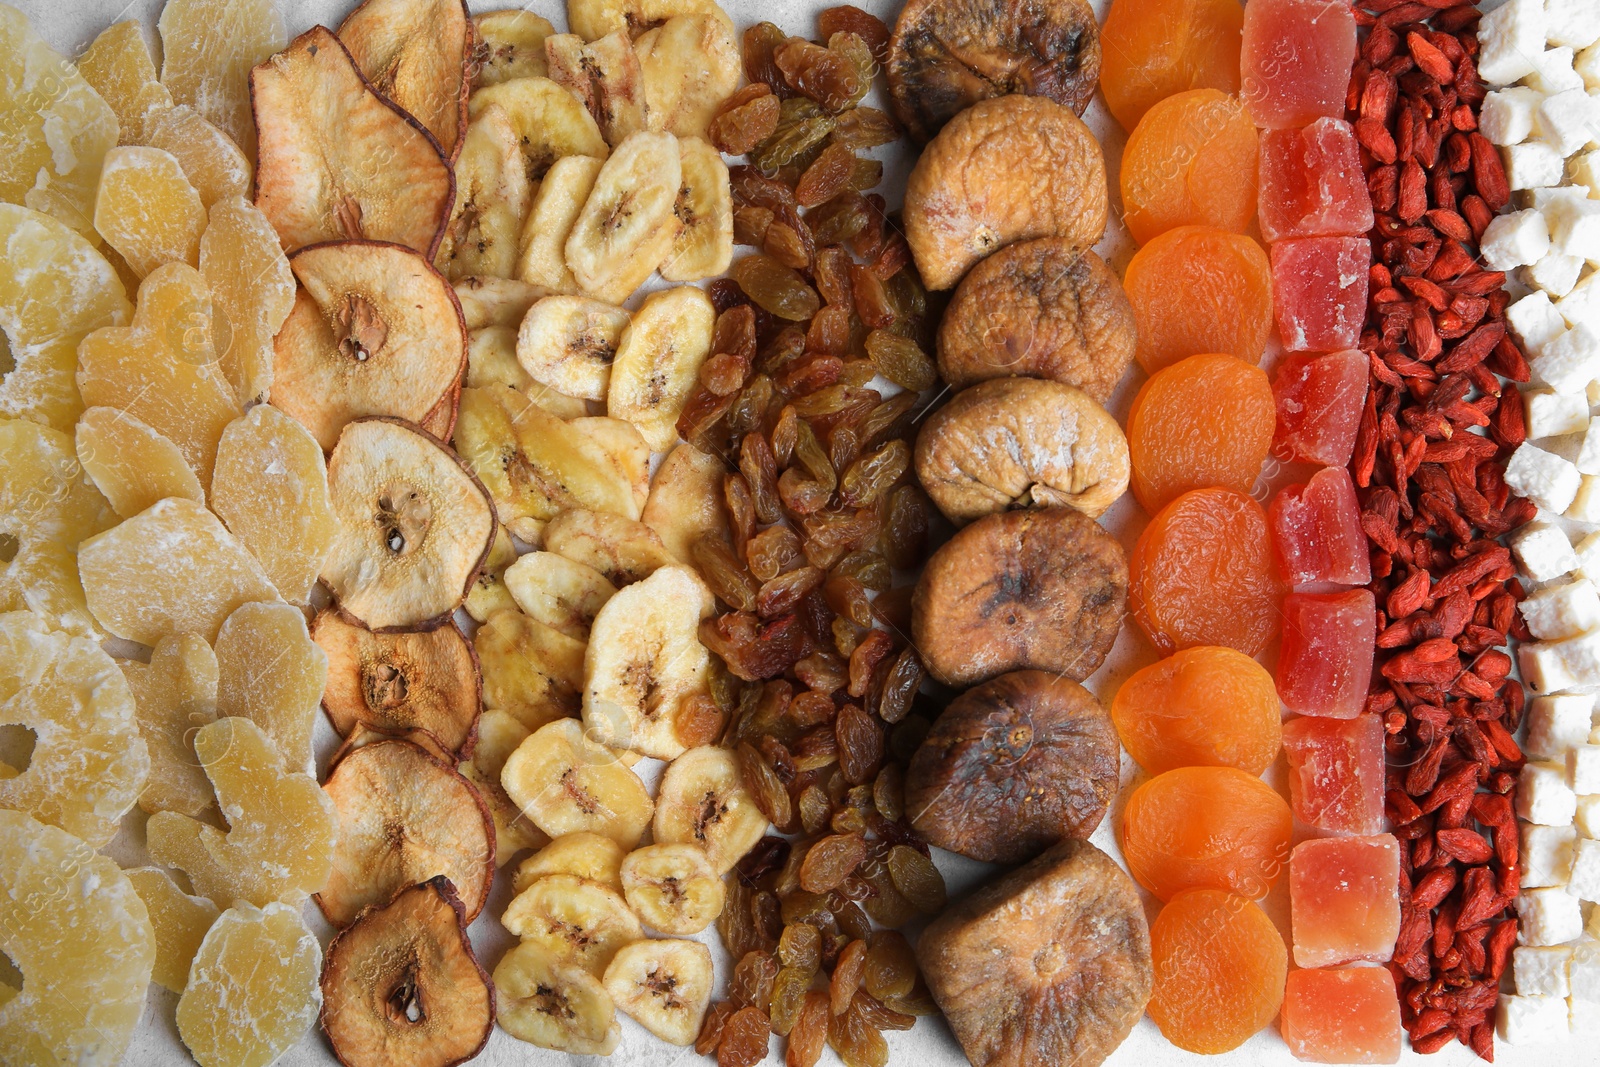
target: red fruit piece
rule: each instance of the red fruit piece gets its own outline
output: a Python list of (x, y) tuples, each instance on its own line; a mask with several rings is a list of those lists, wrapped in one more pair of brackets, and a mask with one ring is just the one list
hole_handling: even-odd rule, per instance
[(1379, 967), (1353, 967), (1349, 968), (1292, 970), (1288, 975), (1280, 1019), (1283, 1038), (1296, 1059), (1317, 1063), (1398, 1064), (1402, 1046), (1400, 1005), (1394, 979), (1387, 969)]
[(1290, 894), (1294, 960), (1299, 967), (1308, 968), (1363, 961), (1384, 962), (1391, 959), (1400, 924), (1399, 876), (1400, 858), (1398, 842), (1391, 833), (1372, 836), (1313, 839), (1296, 846), (1290, 859)]
[(1277, 410), (1277, 424), (1273, 452), (1279, 459), (1317, 463), (1332, 467), (1346, 467), (1351, 457), (1368, 386), (1369, 361), (1361, 351), (1349, 350), (1322, 355), (1303, 353), (1285, 356), (1272, 382)]
[(1292, 718), (1282, 726), (1282, 743), (1287, 757), (1292, 811), (1299, 822), (1316, 829), (1341, 834), (1376, 834), (1384, 829), (1384, 732), (1380, 717), (1369, 712), (1347, 720), (1309, 717)]
[(1320, 237), (1276, 242), (1270, 252), (1275, 317), (1282, 342), (1287, 351), (1333, 352), (1356, 347), (1365, 316), (1372, 253), (1369, 241), (1363, 237)]
[(1322, 468), (1307, 483), (1288, 486), (1279, 492), (1269, 508), (1274, 550), (1281, 575), (1291, 584), (1327, 582), (1349, 585), (1364, 585), (1371, 580), (1369, 553), (1353, 481), (1343, 466)]
[(1340, 118), (1322, 118), (1300, 129), (1268, 130), (1261, 136), (1259, 156), (1258, 213), (1262, 234), (1270, 242), (1293, 238), (1366, 234), (1374, 225), (1374, 213), (1353, 128)]
[(1346, 3), (1323, 0), (1253, 0), (1245, 7), (1241, 51), (1241, 93), (1257, 125), (1270, 129), (1299, 128), (1321, 117), (1338, 117), (1343, 114), (1346, 92), (1356, 54), (1356, 28), (1353, 10)]
[(1284, 597), (1281, 652), (1275, 676), (1281, 700), (1289, 710), (1302, 715), (1349, 719), (1362, 712), (1371, 676), (1376, 635), (1376, 604), (1371, 590), (1362, 588), (1330, 594), (1294, 593)]

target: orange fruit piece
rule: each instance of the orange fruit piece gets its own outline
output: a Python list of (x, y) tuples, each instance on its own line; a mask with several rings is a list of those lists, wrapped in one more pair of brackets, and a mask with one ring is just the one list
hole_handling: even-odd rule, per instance
[(1176, 1046), (1201, 1055), (1229, 1052), (1271, 1023), (1283, 1002), (1287, 973), (1287, 954), (1283, 938), (1261, 908), (1245, 899), (1217, 890), (1199, 889), (1180, 894), (1164, 907), (1150, 928), (1154, 972), (1153, 993), (1147, 1009), (1164, 1036)]
[(1270, 266), (1264, 250), (1250, 237), (1205, 226), (1179, 226), (1155, 237), (1135, 254), (1125, 270), (1124, 287), (1134, 311), (1137, 330), (1136, 359), (1149, 374), (1196, 353), (1228, 353), (1253, 364), (1259, 362), (1274, 323)]
[(1249, 494), (1271, 447), (1276, 425), (1275, 400), (1267, 374), (1255, 365), (1226, 354), (1193, 355), (1155, 373), (1135, 397), (1127, 422), (1132, 491), (1139, 502), (1151, 515), (1188, 490), (1220, 486)]
[(1121, 841), (1124, 857), (1134, 879), (1164, 902), (1187, 890), (1199, 888), (1221, 889), (1254, 900), (1266, 895), (1288, 864), (1293, 818), (1288, 802), (1258, 777), (1233, 767), (1186, 767), (1164, 772), (1135, 789), (1123, 812)]
[(1255, 125), (1239, 98), (1213, 89), (1196, 89), (1174, 95), (1155, 104), (1134, 128), (1122, 155), (1120, 178), (1126, 224), (1135, 240), (1142, 244), (1179, 225), (1206, 225), (1233, 232), (1246, 233), (1255, 216), (1257, 201), (1258, 139)]
[(1122, 744), (1140, 766), (1153, 775), (1189, 765), (1231, 767), (1259, 776), (1276, 758), (1282, 743), (1280, 707), (1272, 675), (1249, 657), (1231, 648), (1209, 646), (1187, 649), (1139, 670), (1120, 686), (1112, 701), (1111, 714)]
[(1243, 6), (1236, 0), (1115, 0), (1101, 30), (1102, 63), (1100, 81), (1108, 107), (1123, 128), (1132, 131), (1152, 105), (1175, 93), (1203, 87), (1236, 94), (1241, 86), (1241, 57)]
[(1265, 511), (1256, 501), (1229, 488), (1206, 488), (1185, 493), (1163, 508), (1142, 533), (1130, 558), (1130, 606), (1137, 623), (1163, 655), (1201, 645), (1225, 645), (1251, 656), (1260, 653), (1278, 629), (1281, 602), (1285, 589), (1273, 566)]

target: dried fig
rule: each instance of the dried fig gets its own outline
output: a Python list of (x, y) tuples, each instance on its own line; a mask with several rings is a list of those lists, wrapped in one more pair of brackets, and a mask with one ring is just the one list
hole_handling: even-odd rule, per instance
[(1114, 643), (1125, 611), (1129, 578), (1126, 556), (1119, 542), (1091, 519), (1070, 507), (991, 514), (962, 529), (931, 557), (913, 595), (912, 641), (922, 652), (928, 672), (945, 684), (964, 687), (1012, 670), (1036, 667), (1079, 682), (1097, 669)]
[(1130, 463), (1127, 441), (1115, 419), (1081, 389), (1055, 382), (1026, 378), (996, 378), (965, 389), (927, 421), (918, 435), (915, 457), (916, 471), (926, 491), (948, 519), (959, 524), (1017, 506), (1072, 507), (1095, 519), (1123, 495), (1129, 485)]
[(1021, 4), (1006, 0), (911, 0), (903, 7), (890, 42), (887, 69), (892, 106), (899, 120), (919, 143), (928, 141), (956, 114), (980, 100), (1010, 94), (1043, 95), (1082, 114), (1093, 95), (1098, 81), (1101, 56), (1099, 31), (1088, 0), (1034, 0)]
[(1097, 255), (1070, 240), (1050, 238), (1011, 245), (976, 265), (956, 290), (939, 328), (937, 357), (942, 378), (955, 389), (984, 379), (1013, 376), (1044, 378), (1076, 386), (1104, 405), (1134, 358), (1136, 334), (1133, 310), (1115, 272)]
[(905, 807), (916, 830), (931, 844), (983, 861), (1010, 864), (1024, 862), (1063, 838), (1087, 838), (1103, 818), (1118, 785), (1120, 748), (1108, 711), (1087, 688), (1052, 674), (1031, 670), (1002, 675), (964, 693), (945, 709), (911, 760), (905, 779)]

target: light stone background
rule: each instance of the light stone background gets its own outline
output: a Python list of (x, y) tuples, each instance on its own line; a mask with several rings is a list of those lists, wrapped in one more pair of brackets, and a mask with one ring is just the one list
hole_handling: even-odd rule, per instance
[[(11, 0), (58, 51), (73, 58), (104, 28), (121, 19), (140, 19), (159, 65), (159, 40), (154, 28), (163, 0)], [(1274, 1024), (1222, 1058), (1197, 1056), (1175, 1048), (1146, 1017), (1107, 1063), (1119, 1067), (1164, 1067), (1208, 1063), (1237, 1067), (1285, 1067), (1294, 1063)], [(191, 1063), (173, 1024), (176, 996), (152, 984), (144, 1018), (123, 1063), (129, 1067)], [(1126, 135), (1097, 96), (1083, 117), (1103, 144), (1111, 187), (1112, 223), (1097, 250), (1120, 273), (1136, 248), (1123, 225), (1116, 175)], [(911, 1031), (887, 1033), (892, 1064), (926, 1067), (959, 1067), (967, 1061), (941, 1018), (924, 1018)], [(720, 0), (740, 30), (758, 21), (774, 21), (793, 34), (816, 37), (815, 15), (836, 0)], [(1155, 651), (1130, 618), (1107, 661), (1085, 684), (1108, 703), (1123, 679), (1155, 659)], [(622, 1015), (623, 1039), (609, 1062), (635, 1067), (665, 1067), (711, 1061), (658, 1040)], [(470, 933), (482, 962), (490, 972), (512, 940), (495, 918), (510, 900), (509, 879), (502, 876)], [(493, 1067), (516, 1064), (554, 1067), (581, 1059), (522, 1043), (497, 1028), (476, 1064)], [(334, 28), (359, 0), (277, 0), (286, 17), (290, 38), (319, 22)], [(1498, 1063), (1529, 1066), (1553, 1054), (1559, 1064), (1600, 1063), (1600, 1053), (1572, 1044), (1532, 1048), (1497, 1047)], [(1114, 831), (1129, 793), (1147, 777), (1124, 753), (1120, 795), (1092, 842), (1120, 859)], [(876, 150), (887, 166), (880, 192), (897, 208), (915, 154), (902, 143)], [(1130, 550), (1148, 520), (1130, 493), (1100, 519)], [(995, 868), (938, 851), (935, 856), (954, 896), (984, 880)], [(145, 863), (142, 815), (136, 808), (107, 852), (126, 867)], [(313, 1030), (277, 1062), (285, 1067), (337, 1064), (319, 1030)], [(566, 29), (563, 0), (468, 0), (474, 12), (521, 6), (550, 18), (559, 31)], [(1283, 467), (1270, 458), (1254, 494), (1264, 505), (1281, 485), (1304, 481), (1315, 468), (1301, 465)], [(1464, 1047), (1452, 1044), (1445, 1052), (1426, 1058), (1406, 1050), (1402, 1062), (1440, 1067), (1459, 1067), (1476, 1061)], [(1135, 363), (1111, 401), (1110, 411), (1122, 422), (1145, 376)], [(1290, 934), (1286, 876), (1263, 903), (1288, 942)], [(338, 740), (324, 719), (318, 722), (319, 772), (323, 772)], [(902, 0), (856, 0), (857, 4), (893, 24)], [(712, 947), (721, 986), (731, 966), (712, 930), (700, 936)], [(325, 946), (332, 932), (313, 903), (303, 911)], [(1287, 797), (1282, 756), (1265, 776)], [(653, 789), (661, 764), (647, 759), (638, 766)], [(886, 108), (880, 79), (867, 103)], [(1275, 643), (1259, 659), (1270, 671), (1278, 654)], [(1275, 338), (1263, 363), (1270, 372), (1279, 354)], [(1102, 21), (1111, 0), (1090, 0)], [(775, 1040), (769, 1062), (781, 1062), (783, 1042)], [(1160, 905), (1146, 894), (1147, 911), (1153, 920)], [(840, 1060), (828, 1049), (822, 1062), (837, 1066)], [(607, 1062), (594, 1056), (580, 1058), (596, 1065)]]

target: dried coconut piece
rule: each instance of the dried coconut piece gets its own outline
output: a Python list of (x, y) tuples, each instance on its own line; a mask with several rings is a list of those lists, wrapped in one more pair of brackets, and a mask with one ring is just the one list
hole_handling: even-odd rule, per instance
[(165, 635), (192, 631), (213, 641), (224, 620), (242, 603), (280, 599), (262, 567), (216, 517), (191, 500), (166, 499), (111, 530), (84, 541), (79, 549), (79, 569), (91, 611), (100, 624), (113, 635), (153, 646)]
[(179, 262), (197, 266), (200, 242), (206, 221), (206, 208), (175, 157), (161, 149), (129, 146), (113, 148), (106, 153), (95, 203), (94, 222), (96, 229), (141, 279), (161, 264)]
[(168, 152), (177, 159), (185, 174), (208, 209), (226, 197), (250, 197), (253, 171), (250, 161), (231, 137), (187, 105), (175, 105), (152, 116), (143, 143)]
[(529, 730), (535, 730), (554, 720), (579, 714), (583, 681), (584, 643), (518, 611), (509, 610), (496, 613), (477, 632), (473, 639), (483, 674), (484, 707), (509, 712)]
[(284, 47), (287, 41), (286, 27), (276, 0), (167, 0), (157, 23), (162, 42), (162, 82), (177, 103), (188, 105), (229, 135), (247, 154), (254, 156), (256, 135), (252, 114), (249, 80), (251, 69)]
[(200, 1067), (267, 1067), (304, 1036), (317, 1019), (323, 1003), (319, 977), (323, 958), (318, 940), (293, 906), (271, 902), (262, 909), (240, 901), (220, 915), (207, 933), (195, 957), (175, 1014), (179, 1034)]
[(136, 722), (133, 696), (114, 661), (93, 641), (49, 630), (43, 619), (28, 612), (0, 614), (0, 724), (25, 727), (36, 737), (30, 759), (20, 771), (0, 763), (0, 807), (23, 811), (49, 825), (58, 826), (96, 848), (105, 845), (117, 831), (119, 821), (139, 797), (152, 763)]
[(173, 106), (171, 95), (159, 81), (156, 67), (139, 21), (129, 20), (116, 23), (101, 32), (76, 61), (76, 69), (116, 114), (119, 125), (119, 145), (148, 144), (148, 127), (155, 115)]
[(25, 418), (68, 432), (84, 406), (73, 380), (79, 343), (94, 329), (125, 324), (133, 311), (115, 269), (87, 240), (54, 218), (14, 204), (0, 204), (0, 303), (0, 326), (13, 366), (0, 380), (0, 417)]
[(173, 811), (199, 819), (216, 810), (215, 795), (195, 752), (192, 739), (195, 731), (217, 719), (218, 663), (210, 644), (193, 633), (166, 636), (156, 644), (148, 664), (125, 660), (119, 665), (135, 700), (135, 718), (150, 755), (151, 769), (138, 802), (144, 812)]
[(294, 772), (310, 768), (312, 757), (312, 730), (328, 674), (328, 656), (312, 641), (301, 609), (281, 603), (248, 603), (237, 608), (222, 625), (215, 642), (218, 670), (217, 708), (220, 715), (248, 718), (263, 730), (280, 751), (286, 768)]
[(467, 128), (455, 167), (456, 199), (436, 260), (439, 269), (452, 280), (479, 275), (510, 277), (515, 272), (520, 238), (532, 198), (532, 188), (523, 162), (517, 134), (503, 108), (493, 104), (482, 111)]
[(119, 130), (116, 114), (72, 64), (56, 53), (30, 25), (26, 16), (11, 6), (0, 3), (0, 129), (6, 132), (6, 150), (0, 154), (0, 201), (28, 207), (52, 216), (85, 236), (93, 233), (91, 217), (103, 156), (117, 143)]
[(78, 462), (120, 518), (129, 518), (165, 498), (184, 498), (204, 505), (205, 491), (176, 445), (140, 419), (127, 412), (108, 407), (87, 408), (78, 421), (74, 441)]
[(218, 350), (227, 344), (209, 289), (198, 271), (184, 263), (169, 263), (151, 272), (140, 286), (138, 305), (131, 325), (97, 329), (79, 344), (77, 382), (85, 404), (126, 410), (175, 443), (203, 485), (210, 483), (218, 440), (227, 425), (242, 414), (218, 361)]
[(465, 0), (365, 0), (340, 24), (337, 34), (368, 81), (379, 92), (419, 121), (434, 136), (448, 160), (456, 160), (466, 122), (469, 60), (473, 50), (473, 30)]
[(152, 974), (152, 980), (172, 992), (181, 994), (186, 987), (192, 962), (199, 950), (207, 933), (220, 915), (218, 907), (210, 900), (184, 893), (166, 872), (156, 867), (130, 869), (126, 873), (145, 905), (155, 934), (156, 957)]
[(503, 867), (521, 851), (544, 848), (551, 840), (522, 813), (506, 792), (501, 782), (501, 776), (505, 763), (531, 732), (509, 712), (497, 710), (484, 711), (478, 721), (478, 742), (471, 759), (457, 768), (478, 790), (487, 806), (495, 826), (496, 867)]
[(336, 532), (323, 452), (307, 429), (274, 407), (262, 403), (228, 425), (219, 442), (210, 500), (216, 513), (251, 551), (282, 596), (296, 604), (307, 604)]
[(269, 219), (243, 196), (229, 196), (210, 205), (207, 225), (200, 242), (198, 267), (212, 294), (215, 313), (225, 317), (231, 340), (218, 351), (219, 367), (233, 388), (240, 405), (266, 397), (273, 381), (274, 339), (294, 306), (295, 280)]
[(435, 139), (416, 120), (372, 90), (338, 38), (319, 25), (254, 70), (250, 86), (261, 135), (256, 180), (256, 203), (274, 223), (286, 252), (322, 241), (363, 238), (400, 243), (432, 258), (448, 217), (454, 189), (452, 172)]
[(149, 853), (156, 862), (184, 870), (196, 892), (221, 905), (243, 900), (262, 906), (276, 900), (298, 902), (327, 884), (338, 823), (332, 803), (309, 775), (285, 771), (280, 754), (266, 734), (250, 720), (235, 717), (219, 719), (195, 731), (193, 744), (200, 762), (211, 782), (229, 829), (225, 831), (171, 811), (152, 815), (146, 828)]
[(156, 954), (150, 919), (134, 887), (114, 862), (63, 830), (43, 824), (21, 812), (0, 809), (0, 950), (22, 974), (21, 990), (0, 986), (0, 1032), (4, 1037), (3, 1055), (7, 1064), (112, 1067), (122, 1058), (142, 1015)]

